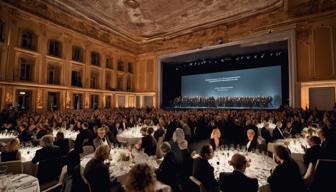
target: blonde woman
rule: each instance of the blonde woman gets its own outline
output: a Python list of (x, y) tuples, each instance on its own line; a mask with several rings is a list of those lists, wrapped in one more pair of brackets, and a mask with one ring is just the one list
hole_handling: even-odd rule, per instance
[(215, 150), (219, 147), (219, 146), (223, 144), (221, 138), (220, 140), (221, 134), (220, 130), (219, 128), (215, 128), (214, 130), (213, 128), (210, 138), (210, 143), (214, 151)]
[(153, 169), (148, 165), (146, 164), (138, 164), (134, 166), (133, 166), (128, 175), (128, 176), (125, 187), (127, 192), (155, 192), (156, 180), (156, 176)]
[(1, 153), (1, 162), (12, 161), (17, 160), (21, 160), (21, 154), (19, 150), (20, 146), (20, 142), (19, 139), (15, 138), (16, 139), (12, 139), (8, 145), (6, 147), (5, 151)]

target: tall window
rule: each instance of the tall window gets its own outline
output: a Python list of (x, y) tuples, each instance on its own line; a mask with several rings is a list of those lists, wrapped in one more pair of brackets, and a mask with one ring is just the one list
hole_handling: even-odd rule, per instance
[(98, 89), (99, 87), (98, 80), (99, 82), (99, 76), (97, 72), (92, 72), (90, 78), (90, 88), (94, 89)]
[(21, 58), (20, 61), (20, 80), (27, 81), (32, 81), (33, 79), (32, 72), (33, 74), (33, 63), (30, 61), (24, 58)]
[(53, 65), (49, 65), (48, 68), (48, 84), (60, 84), (60, 68), (57, 66)]
[(0, 41), (4, 41), (5, 37), (4, 39), (5, 31), (5, 24), (1, 19), (0, 21)]
[(124, 64), (122, 60), (118, 60), (117, 65), (118, 69), (117, 67), (118, 71), (124, 71)]
[(36, 48), (35, 46), (37, 42), (34, 41), (36, 41), (36, 37), (35, 34), (30, 31), (24, 31), (21, 36), (21, 48), (33, 50), (37, 49)]
[(107, 72), (105, 78), (105, 88), (109, 90), (113, 89), (112, 88), (112, 84), (111, 83), (112, 77), (110, 72)]
[(73, 86), (79, 87), (83, 87), (82, 84), (81, 76), (81, 72), (77, 71), (74, 71), (73, 69), (72, 73), (71, 84)]
[(132, 91), (132, 81), (130, 77), (128, 78), (127, 79), (127, 91)]
[(91, 64), (93, 65), (100, 66), (100, 56), (98, 52), (91, 52)]
[(111, 57), (106, 57), (106, 68), (114, 69), (113, 68), (113, 61)]
[(63, 55), (61, 54), (62, 50), (61, 43), (59, 41), (55, 40), (50, 40), (49, 43), (49, 52), (48, 52), (50, 56), (60, 57)]
[(120, 77), (118, 77), (117, 85), (117, 89), (118, 91), (122, 91), (123, 89), (123, 79), (120, 75)]
[(72, 60), (74, 61), (83, 62), (83, 50), (82, 48), (77, 46), (73, 46), (72, 49)]
[(99, 95), (91, 95), (90, 98), (90, 108), (95, 109), (97, 109), (99, 104)]
[(128, 63), (128, 71), (129, 73), (133, 73), (133, 64), (132, 63)]

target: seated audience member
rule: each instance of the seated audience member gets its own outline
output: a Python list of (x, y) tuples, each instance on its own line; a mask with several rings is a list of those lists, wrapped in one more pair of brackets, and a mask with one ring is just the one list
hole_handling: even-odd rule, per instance
[(59, 147), (52, 144), (54, 140), (52, 135), (46, 135), (42, 137), (40, 141), (40, 145), (43, 147), (41, 149), (37, 150), (35, 155), (33, 159), (32, 160), (33, 163), (36, 164), (41, 161), (42, 161), (55, 158), (55, 159), (60, 157), (61, 155), (61, 151)]
[(267, 180), (270, 185), (271, 189), (272, 192), (304, 192), (305, 190), (303, 179), (301, 176), (299, 168), (296, 162), (290, 157), (290, 153), (288, 149), (285, 147), (280, 145), (276, 145), (274, 148), (274, 158), (275, 162), (279, 164), (268, 178)]
[(202, 155), (194, 160), (193, 165), (193, 176), (197, 179), (203, 184), (207, 191), (211, 192), (216, 191), (218, 191), (217, 186), (217, 182), (214, 176), (214, 168), (209, 164), (208, 160), (212, 159), (214, 154), (214, 152), (211, 145), (204, 145), (201, 149), (200, 155)]
[(261, 137), (265, 139), (266, 143), (267, 146), (267, 143), (274, 141), (273, 140), (269, 130), (269, 123), (265, 123), (263, 127), (262, 127), (260, 131), (261, 133)]
[(61, 153), (62, 155), (66, 155), (69, 151), (69, 140), (64, 138), (64, 133), (62, 132), (58, 132), (56, 135), (56, 136), (54, 144), (55, 145), (59, 147), (60, 147)]
[(97, 148), (101, 145), (106, 145), (111, 146), (111, 142), (110, 141), (106, 135), (106, 131), (105, 127), (100, 127), (102, 128), (98, 128), (97, 132), (97, 136), (93, 141), (94, 147)]
[(95, 151), (94, 156), (87, 164), (84, 170), (84, 177), (88, 182), (90, 186), (91, 190), (91, 192), (109, 192), (110, 190), (110, 181), (109, 168), (105, 163), (104, 165), (104, 161), (109, 159), (110, 157), (110, 147), (107, 145), (101, 145), (97, 147)]
[(172, 139), (172, 141), (169, 141), (169, 143), (171, 147), (171, 151), (175, 156), (176, 157), (178, 166), (180, 166), (183, 162), (182, 153), (178, 145), (180, 142), (185, 140), (185, 138), (184, 131), (180, 128), (176, 128), (176, 129), (173, 134)]
[(164, 136), (165, 132), (165, 130), (161, 125), (160, 123), (157, 123), (157, 128), (153, 135), (155, 136), (153, 137), (157, 140), (155, 141), (158, 141), (160, 137)]
[(152, 156), (156, 154), (156, 148), (157, 143), (155, 139), (152, 134), (153, 134), (154, 130), (152, 127), (148, 127), (146, 132), (146, 136), (143, 137), (141, 141), (141, 148), (145, 150), (143, 151), (150, 156)]
[(245, 192), (257, 192), (258, 190), (258, 180), (254, 178), (250, 178), (245, 175), (245, 171), (248, 166), (249, 168), (249, 163), (245, 156), (242, 155), (238, 153), (237, 153), (235, 154), (234, 154), (229, 162), (230, 165), (233, 166), (234, 170), (233, 172), (228, 174), (226, 173), (220, 173), (219, 185), (221, 190), (224, 192), (234, 192), (238, 191)]
[(22, 125), (21, 124), (18, 128), (18, 133), (19, 133), (18, 137), (21, 142), (27, 142), (32, 140), (32, 136), (30, 132), (28, 130), (26, 126)]
[(178, 182), (177, 175), (178, 169), (176, 159), (174, 155), (171, 151), (171, 148), (169, 143), (168, 142), (164, 142), (160, 147), (161, 150), (164, 155), (164, 158), (157, 171), (156, 170), (157, 179), (170, 186), (173, 190), (174, 191), (178, 191)]
[(321, 140), (321, 149), (320, 158), (323, 159), (336, 159), (336, 142), (335, 140), (329, 132), (327, 127), (323, 127), (319, 129), (318, 128), (317, 134), (318, 136)]
[(193, 164), (193, 160), (189, 151), (188, 146), (188, 141), (186, 140), (184, 140), (180, 142), (178, 146), (181, 151), (183, 160), (183, 163), (179, 166), (178, 171), (178, 175), (180, 183), (181, 183), (182, 191), (192, 191), (192, 184), (190, 179), (189, 178), (190, 175), (192, 175)]
[(74, 150), (78, 153), (82, 153), (83, 151), (83, 146), (88, 145), (93, 145), (93, 134), (92, 130), (88, 129), (89, 124), (85, 122), (85, 123), (82, 124), (82, 128), (76, 138), (75, 143)]
[(283, 131), (283, 126), (281, 121), (278, 121), (276, 124), (276, 128), (274, 128), (272, 138), (274, 140), (280, 139), (284, 139), (285, 137)]
[(138, 164), (134, 166), (133, 166), (128, 175), (125, 187), (127, 192), (155, 192), (156, 181), (156, 177), (154, 172), (150, 166), (146, 164)]
[(317, 161), (320, 157), (321, 148), (320, 146), (321, 142), (320, 138), (316, 136), (313, 136), (309, 138), (308, 141), (309, 148), (305, 149), (305, 153), (303, 159), (304, 159), (304, 163), (307, 167), (311, 162), (314, 166), (315, 165)]
[(213, 128), (210, 139), (210, 143), (214, 151), (215, 150), (219, 147), (219, 146), (223, 144), (221, 138), (220, 140), (221, 136), (221, 133), (219, 128), (215, 128), (214, 130)]
[(19, 139), (15, 138), (14, 140), (13, 138), (5, 148), (5, 152), (4, 150), (1, 154), (1, 162), (12, 161), (17, 160), (21, 160), (21, 154), (19, 150), (20, 146), (20, 142)]
[(256, 149), (258, 146), (258, 142), (256, 137), (255, 134), (254, 130), (250, 129), (248, 130), (247, 131), (247, 138), (248, 140), (246, 146), (248, 152), (249, 150), (249, 152)]

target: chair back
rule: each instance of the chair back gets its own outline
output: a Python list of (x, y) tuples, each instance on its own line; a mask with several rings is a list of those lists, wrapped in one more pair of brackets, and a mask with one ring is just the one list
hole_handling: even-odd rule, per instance
[(190, 176), (189, 178), (194, 184), (198, 186), (200, 192), (207, 192), (206, 188), (204, 186), (201, 181), (200, 181), (193, 176)]
[(322, 191), (324, 192), (335, 191), (334, 184), (336, 176), (336, 160), (326, 159), (319, 159), (316, 164), (315, 169), (314, 178), (312, 182), (311, 189), (312, 192)]
[(83, 146), (83, 152), (79, 155), (82, 157), (86, 156), (86, 155), (94, 153), (94, 147), (91, 145), (85, 145), (87, 146)]
[(7, 167), (7, 171), (5, 172), (15, 174), (19, 174), (23, 173), (23, 166), (21, 160), (14, 160), (16, 161), (12, 161), (0, 162), (0, 167), (5, 166), (3, 167)]
[(47, 183), (52, 181), (56, 181), (58, 182), (61, 171), (64, 164), (64, 158), (62, 157), (58, 158), (53, 158), (41, 161), (38, 163), (36, 175), (39, 180), (40, 184)]

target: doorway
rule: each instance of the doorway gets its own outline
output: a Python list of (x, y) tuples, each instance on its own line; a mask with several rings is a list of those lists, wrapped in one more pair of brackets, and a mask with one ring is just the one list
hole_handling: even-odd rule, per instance
[(59, 107), (60, 101), (59, 103), (60, 96), (59, 92), (48, 92), (48, 103), (47, 108), (48, 106), (48, 111), (56, 111), (60, 109), (60, 105)]
[(32, 91), (28, 90), (17, 90), (16, 93), (16, 108), (20, 111), (31, 111), (32, 109)]
[(83, 109), (83, 105), (82, 94), (78, 93), (74, 93), (73, 96), (73, 109), (78, 110)]

